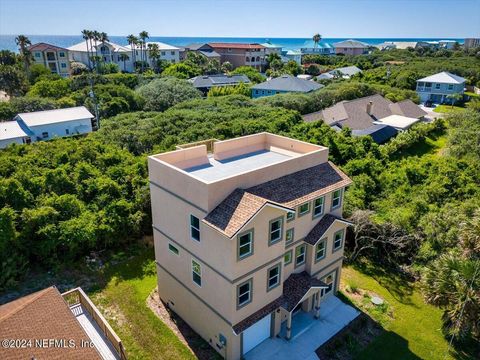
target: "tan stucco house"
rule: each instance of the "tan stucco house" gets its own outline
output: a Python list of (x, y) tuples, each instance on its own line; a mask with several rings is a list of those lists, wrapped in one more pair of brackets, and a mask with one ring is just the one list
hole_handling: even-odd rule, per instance
[(228, 140), (186, 145), (174, 151), (151, 156), (148, 158), (159, 297), (182, 318), (218, 352), (227, 359), (238, 359), (266, 339), (279, 335), (289, 339), (296, 312), (304, 311), (317, 319), (322, 311), (322, 301), (337, 292), (342, 265), (344, 241), (348, 222), (341, 218), (344, 190), (352, 181), (328, 160), (328, 148), (268, 133), (261, 133)]

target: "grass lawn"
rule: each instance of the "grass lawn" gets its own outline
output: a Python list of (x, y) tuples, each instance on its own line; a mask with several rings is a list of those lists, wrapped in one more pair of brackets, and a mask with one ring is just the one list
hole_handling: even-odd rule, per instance
[(442, 313), (440, 309), (425, 303), (418, 289), (405, 279), (403, 279), (396, 275), (386, 273), (373, 266), (367, 265), (360, 269), (349, 266), (343, 268), (341, 288), (343, 294), (362, 310), (366, 309), (364, 301), (355, 300), (345, 289), (346, 285), (378, 294), (387, 304), (383, 311), (372, 310), (366, 311), (370, 316), (381, 324), (386, 331), (372, 342), (358, 355), (357, 359), (403, 359), (452, 359), (456, 358), (448, 351), (448, 343), (443, 336), (441, 331), (442, 323), (441, 319)]
[(450, 105), (439, 105), (432, 111), (439, 113), (450, 113), (460, 111), (464, 111), (465, 109), (464, 107), (454, 106), (453, 107)]
[(119, 262), (115, 265), (109, 265), (104, 272), (106, 286), (89, 294), (94, 302), (98, 307), (122, 340), (127, 351), (128, 359), (196, 359), (190, 351), (177, 337), (146, 305), (146, 299), (156, 285), (156, 276), (153, 249), (139, 251), (137, 255)]
[(444, 149), (447, 141), (447, 135), (446, 130), (442, 131), (436, 131), (431, 133), (427, 135), (425, 139), (420, 141), (405, 149), (399, 150), (396, 154), (392, 155), (392, 160), (399, 160), (407, 157), (414, 156), (437, 155), (441, 154), (442, 149)]

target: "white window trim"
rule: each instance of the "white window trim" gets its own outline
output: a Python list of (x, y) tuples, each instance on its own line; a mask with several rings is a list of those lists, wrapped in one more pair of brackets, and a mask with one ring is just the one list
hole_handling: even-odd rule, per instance
[[(325, 258), (327, 250), (327, 238), (323, 238), (316, 244), (315, 249), (315, 262), (321, 261), (321, 260)], [(323, 251), (323, 255), (320, 257), (318, 257), (318, 255), (319, 251), (318, 246), (323, 243), (324, 244)]]
[[(343, 193), (342, 189), (339, 189), (332, 192), (332, 196), (331, 209), (336, 209), (340, 207), (341, 207), (342, 203), (342, 197)], [(338, 200), (340, 201), (338, 203), (335, 207), (334, 205), (334, 201), (336, 198), (334, 196), (335, 192), (339, 191), (337, 192), (339, 192)]]
[[(191, 260), (191, 264), (192, 282), (195, 284), (200, 287), (202, 287), (202, 273), (201, 264), (193, 258)], [(198, 275), (200, 279), (200, 284), (199, 284), (193, 280), (193, 275), (194, 273)], [(196, 263), (199, 267), (200, 273), (195, 272), (194, 269), (194, 263)]]
[[(307, 253), (306, 245), (303, 244), (298, 246), (295, 249), (295, 255), (294, 253), (295, 261), (295, 268), (300, 266), (306, 263), (306, 251)], [(297, 260), (300, 255), (297, 255), (297, 248), (300, 248), (303, 247), (304, 251), (302, 255), (303, 255), (303, 259), (302, 262), (297, 262)]]
[[(283, 217), (279, 217), (279, 218), (274, 219), (269, 222), (269, 245), (272, 245), (281, 241), (283, 237)], [(279, 229), (273, 230), (272, 232), (272, 224), (277, 223), (275, 222), (280, 222), (280, 224)], [(274, 232), (278, 232), (279, 236), (275, 238), (272, 237), (272, 233)]]
[[(254, 254), (254, 229), (250, 229), (238, 234), (237, 239), (237, 260), (242, 260)], [(247, 243), (241, 246), (240, 243), (240, 238), (246, 235), (250, 235), (250, 242), (249, 240), (250, 251), (244, 255), (240, 255), (240, 248), (243, 247), (247, 246)]]
[[(247, 305), (252, 302), (253, 294), (253, 279), (251, 278), (246, 281), (242, 283), (237, 286), (237, 297), (236, 301), (237, 305), (237, 309), (241, 308)], [(242, 294), (240, 294), (240, 287), (248, 283), (249, 285), (249, 290)], [(241, 295), (245, 294), (248, 293), (249, 295), (247, 300), (241, 303), (239, 301)]]
[[(312, 204), (313, 209), (312, 212), (312, 218), (316, 218), (322, 215), (323, 215), (324, 211), (325, 203), (325, 196), (320, 197), (315, 199), (314, 200)], [(322, 199), (322, 204), (319, 206), (315, 206), (315, 202), (320, 199)], [(315, 210), (319, 207), (321, 207), (321, 209), (320, 213), (316, 214), (315, 215)]]
[[(340, 230), (336, 232), (335, 231), (333, 238), (333, 252), (334, 252), (342, 248), (343, 247), (344, 237), (345, 230)], [(336, 237), (339, 232), (341, 235), (340, 240), (340, 244), (337, 248), (335, 244), (336, 242)]]
[[(267, 270), (267, 292), (279, 286), (281, 281), (281, 263), (279, 263), (271, 267)], [(278, 269), (278, 273), (275, 276), (271, 277), (270, 276), (270, 271), (274, 269)], [(271, 285), (270, 284), (270, 279), (276, 277), (277, 279), (275, 284)]]

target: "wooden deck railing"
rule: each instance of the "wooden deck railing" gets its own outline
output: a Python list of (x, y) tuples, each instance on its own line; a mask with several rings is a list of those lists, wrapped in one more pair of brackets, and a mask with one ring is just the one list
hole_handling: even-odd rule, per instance
[(90, 299), (84, 292), (80, 287), (68, 291), (62, 294), (64, 299), (70, 307), (80, 304), (88, 312), (91, 317), (102, 331), (105, 336), (111, 343), (119, 355), (121, 360), (126, 360), (127, 358), (125, 350), (121, 340), (102, 315)]
[(177, 150), (190, 148), (193, 147), (201, 145), (206, 145), (207, 149), (207, 153), (212, 153), (213, 151), (213, 144), (218, 141), (220, 140), (216, 139), (206, 139), (208, 140), (203, 140), (195, 142), (185, 144), (177, 145), (176, 148)]

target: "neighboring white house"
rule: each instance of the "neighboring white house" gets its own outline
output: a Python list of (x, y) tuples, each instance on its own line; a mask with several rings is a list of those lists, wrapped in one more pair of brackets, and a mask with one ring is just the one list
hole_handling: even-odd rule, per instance
[[(97, 42), (97, 45), (93, 44), (94, 56), (100, 56), (105, 63), (114, 63), (118, 65), (121, 70), (124, 70), (124, 64), (125, 66), (125, 71), (133, 71), (133, 62), (130, 49), (126, 47), (110, 42)], [(70, 61), (80, 62), (88, 66), (89, 64), (89, 54), (87, 51), (87, 45), (85, 41), (79, 43), (68, 48)], [(121, 54), (126, 54), (129, 59), (124, 62), (121, 59)]]
[(7, 147), (9, 145), (14, 143), (18, 144), (22, 144), (30, 142), (29, 134), (23, 129), (22, 129), (17, 121), (8, 121), (6, 122), (0, 122), (0, 149)]
[(302, 53), (299, 51), (293, 50), (289, 50), (287, 51), (282, 51), (282, 62), (286, 62), (285, 63), (292, 60), (296, 62), (297, 64), (301, 65), (302, 59)]
[[(180, 48), (165, 43), (159, 42), (146, 42), (146, 50), (144, 50), (147, 56), (147, 60), (148, 64), (152, 67), (153, 66), (153, 62), (149, 55), (148, 46), (150, 44), (157, 44), (159, 51), (159, 59), (167, 61), (173, 63), (178, 63), (180, 60)], [(138, 46), (135, 49), (135, 57), (139, 62), (142, 50)], [(130, 44), (125, 47), (130, 52), (129, 56), (131, 56), (131, 52), (132, 50)]]
[(96, 126), (94, 116), (84, 106), (27, 113), (21, 113), (17, 115), (12, 122), (18, 122), (19, 125), (31, 139), (31, 141), (35, 141), (48, 140), (57, 137), (64, 137), (88, 133), (92, 131)]
[(451, 103), (455, 101), (450, 95), (456, 94), (463, 95), (466, 81), (463, 77), (447, 72), (442, 72), (417, 80), (416, 90), (422, 102), (431, 101), (435, 103)]
[(355, 66), (347, 66), (349, 67), (344, 67), (335, 69), (317, 76), (317, 79), (322, 80), (329, 80), (337, 78), (341, 78), (348, 79), (354, 75), (362, 72), (362, 70)]

